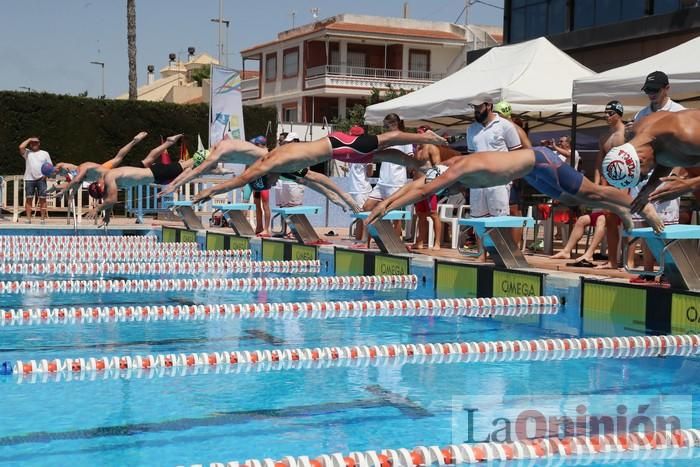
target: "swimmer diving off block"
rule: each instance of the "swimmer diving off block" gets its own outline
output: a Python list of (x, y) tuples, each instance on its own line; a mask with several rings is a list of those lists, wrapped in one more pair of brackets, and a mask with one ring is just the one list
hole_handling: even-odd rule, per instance
[(298, 171), (332, 159), (350, 163), (365, 163), (373, 161), (386, 161), (412, 168), (420, 169), (424, 162), (414, 158), (394, 149), (382, 149), (393, 145), (416, 144), (445, 144), (446, 140), (431, 131), (416, 134), (397, 131), (391, 131), (376, 135), (367, 135), (353, 136), (340, 132), (333, 132), (329, 136), (310, 142), (291, 143), (278, 147), (254, 163), (239, 176), (198, 193), (192, 201), (197, 202), (205, 202), (213, 196), (242, 187), (270, 173), (280, 174)]
[[(481, 188), (506, 184), (515, 179), (523, 178), (540, 192), (569, 205), (583, 205), (611, 210), (620, 216), (627, 230), (633, 229), (633, 223), (630, 210), (631, 197), (623, 191), (611, 187), (597, 186), (564, 162), (547, 147), (535, 147), (530, 149), (522, 149), (509, 152), (508, 158), (497, 152), (479, 152), (460, 158), (431, 180), (431, 177), (414, 181), (375, 207), (366, 222), (370, 224), (381, 218), (384, 213), (416, 202), (432, 194), (458, 184), (467, 187)], [(656, 232), (663, 230), (663, 223), (651, 205), (646, 203), (641, 213)]]

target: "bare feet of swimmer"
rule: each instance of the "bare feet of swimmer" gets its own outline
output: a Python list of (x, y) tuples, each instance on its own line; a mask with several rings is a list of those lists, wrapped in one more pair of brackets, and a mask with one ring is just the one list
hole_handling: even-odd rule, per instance
[(176, 134), (178, 135), (173, 135), (168, 137), (166, 140), (166, 141), (171, 142), (177, 142), (179, 139), (183, 137), (183, 134)]
[(641, 214), (645, 219), (649, 226), (653, 229), (656, 234), (661, 233), (664, 229), (664, 224), (663, 222), (654, 208), (651, 203), (647, 203), (645, 207), (642, 210)]

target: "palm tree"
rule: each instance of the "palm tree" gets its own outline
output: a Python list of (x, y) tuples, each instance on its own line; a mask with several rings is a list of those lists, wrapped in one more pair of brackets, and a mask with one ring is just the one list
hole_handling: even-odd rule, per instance
[(127, 0), (127, 34), (128, 50), (129, 72), (129, 100), (136, 100), (137, 98), (136, 46), (136, 15), (135, 0)]

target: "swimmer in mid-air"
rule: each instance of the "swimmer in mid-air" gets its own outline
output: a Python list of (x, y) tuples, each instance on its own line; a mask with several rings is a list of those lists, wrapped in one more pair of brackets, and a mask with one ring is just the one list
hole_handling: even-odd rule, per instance
[[(630, 210), (631, 197), (623, 191), (609, 187), (597, 186), (564, 162), (547, 147), (535, 147), (530, 149), (522, 149), (509, 152), (507, 158), (498, 152), (478, 152), (456, 160), (441, 173), (414, 182), (398, 196), (392, 196), (378, 205), (369, 215), (366, 222), (371, 223), (379, 219), (387, 212), (416, 202), (432, 194), (458, 184), (468, 187), (488, 187), (506, 184), (515, 179), (522, 178), (539, 191), (566, 204), (573, 205), (583, 205), (611, 210), (620, 216), (626, 230), (633, 229), (633, 223)], [(642, 209), (642, 214), (650, 225), (657, 232), (663, 230), (664, 225), (652, 206), (648, 204)]]
[(270, 173), (292, 173), (332, 159), (350, 163), (365, 163), (373, 161), (394, 163), (417, 169), (423, 166), (422, 162), (397, 150), (391, 149), (381, 149), (391, 146), (409, 144), (445, 144), (446, 140), (430, 130), (421, 134), (408, 133), (399, 131), (391, 131), (376, 135), (366, 135), (353, 136), (340, 132), (334, 132), (323, 138), (309, 142), (291, 143), (278, 147), (253, 164), (239, 176), (198, 193), (193, 202), (203, 202), (215, 195), (239, 188)]
[[(195, 153), (193, 157), (194, 164), (183, 172), (159, 193), (160, 197), (173, 193), (180, 187), (199, 176), (213, 172), (217, 167), (219, 163), (236, 163), (250, 165), (258, 161), (268, 153), (266, 146), (266, 139), (262, 136), (258, 136), (248, 141), (228, 139), (223, 140), (213, 147), (211, 151), (202, 150)], [(269, 189), (274, 186), (280, 177), (306, 186), (326, 196), (330, 201), (339, 206), (344, 210), (349, 209), (355, 212), (359, 211), (352, 198), (339, 187), (326, 175), (305, 169), (292, 172), (266, 175), (250, 182), (249, 185), (254, 191), (259, 192)]]

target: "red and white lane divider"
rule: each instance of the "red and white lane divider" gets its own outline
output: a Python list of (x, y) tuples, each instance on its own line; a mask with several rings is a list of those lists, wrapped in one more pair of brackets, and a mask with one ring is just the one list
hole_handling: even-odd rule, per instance
[(700, 335), (665, 335), (625, 337), (552, 339), (447, 343), (388, 344), (384, 345), (361, 345), (337, 347), (262, 350), (245, 350), (213, 352), (124, 356), (17, 361), (13, 367), (13, 373), (23, 374), (69, 372), (101, 372), (113, 370), (141, 369), (146, 370), (162, 368), (207, 366), (211, 368), (241, 365), (255, 365), (268, 362), (282, 365), (288, 362), (309, 361), (370, 360), (378, 358), (399, 359), (403, 362), (426, 363), (426, 356), (429, 363), (435, 363), (431, 357), (442, 356), (441, 361), (469, 361), (470, 355), (477, 359), (487, 354), (500, 356), (496, 361), (527, 360), (567, 359), (599, 357), (605, 358), (618, 357), (622, 358), (675, 355), (695, 355), (700, 353)]
[(126, 244), (158, 243), (158, 237), (153, 235), (133, 236), (49, 236), (51, 235), (40, 236), (2, 235), (0, 238), (0, 246), (11, 245), (51, 245), (62, 244), (97, 245), (121, 243)]
[(10, 263), (0, 264), (0, 274), (31, 274), (36, 275), (45, 274), (49, 275), (60, 274), (89, 275), (111, 274), (130, 275), (188, 274), (211, 273), (236, 273), (259, 272), (288, 273), (319, 272), (321, 265), (319, 260), (261, 261), (247, 261), (214, 259), (207, 262), (117, 262), (91, 263)]
[(101, 279), (87, 280), (46, 280), (24, 281), (0, 281), (0, 294), (15, 294), (28, 292), (93, 293), (140, 292), (191, 291), (197, 290), (216, 291), (301, 290), (335, 290), (339, 289), (370, 290), (390, 288), (401, 288), (414, 289), (417, 285), (417, 277), (413, 275), (394, 275), (390, 276), (323, 276), (270, 278), (266, 277), (256, 278), (199, 278), (108, 280)]
[(43, 308), (0, 310), (0, 325), (64, 324), (125, 321), (160, 321), (246, 319), (278, 319), (282, 320), (378, 317), (468, 317), (517, 316), (558, 313), (560, 302), (557, 296), (529, 296), (528, 297), (406, 300), (323, 302), (271, 303), (187, 305), (147, 306)]
[(558, 438), (544, 438), (503, 443), (492, 442), (468, 444), (455, 444), (442, 447), (434, 446), (418, 446), (412, 449), (404, 448), (353, 452), (346, 455), (339, 453), (324, 455), (311, 459), (307, 456), (294, 457), (288, 456), (278, 460), (268, 459), (250, 459), (243, 462), (211, 463), (209, 467), (403, 467), (470, 464), (484, 462), (537, 459), (542, 459), (558, 456), (564, 458), (572, 456), (594, 456), (593, 460), (609, 456), (614, 453), (624, 453), (639, 454), (645, 451), (662, 450), (678, 451), (690, 449), (700, 445), (700, 429), (680, 429), (664, 431), (585, 436)]
[(120, 244), (88, 245), (41, 245), (0, 247), (0, 254), (4, 257), (12, 255), (22, 255), (26, 254), (37, 255), (47, 251), (51, 251), (58, 254), (73, 253), (81, 251), (119, 252), (126, 251), (187, 251), (198, 250), (199, 246), (195, 243), (150, 243), (146, 244)]
[(29, 261), (69, 262), (122, 261), (156, 262), (173, 261), (201, 261), (216, 258), (249, 259), (252, 254), (251, 250), (144, 250), (106, 251), (102, 249), (83, 249), (72, 252), (57, 252), (49, 250), (34, 254), (24, 253), (17, 253), (5, 257), (0, 251), (0, 262), (8, 261), (12, 262), (20, 260), (24, 262)]

